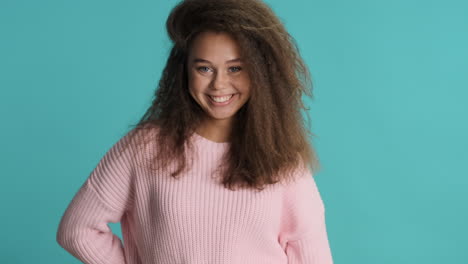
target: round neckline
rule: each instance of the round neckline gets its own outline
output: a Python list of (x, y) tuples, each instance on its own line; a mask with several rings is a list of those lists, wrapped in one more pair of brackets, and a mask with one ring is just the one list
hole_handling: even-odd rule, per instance
[(206, 138), (200, 135), (196, 132), (193, 132), (193, 135), (202, 141), (212, 145), (219, 146), (226, 146), (230, 144), (230, 142), (217, 142)]

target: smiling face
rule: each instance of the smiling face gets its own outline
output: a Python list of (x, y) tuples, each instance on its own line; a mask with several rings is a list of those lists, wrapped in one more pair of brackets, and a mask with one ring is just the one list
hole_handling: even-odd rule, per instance
[(246, 103), (250, 96), (250, 81), (249, 76), (242, 59), (239, 45), (232, 36), (226, 33), (219, 33), (207, 31), (199, 34), (194, 39), (189, 52), (187, 66), (189, 91), (192, 97), (201, 107), (205, 111), (207, 122), (213, 122), (227, 126), (231, 123), (233, 118), (239, 109)]

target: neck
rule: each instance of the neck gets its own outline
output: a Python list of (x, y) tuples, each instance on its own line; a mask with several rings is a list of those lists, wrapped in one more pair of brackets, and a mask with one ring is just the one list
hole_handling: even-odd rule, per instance
[(197, 126), (196, 133), (212, 141), (219, 142), (228, 142), (229, 140), (232, 127), (232, 119), (221, 120), (207, 119), (202, 122), (200, 126)]

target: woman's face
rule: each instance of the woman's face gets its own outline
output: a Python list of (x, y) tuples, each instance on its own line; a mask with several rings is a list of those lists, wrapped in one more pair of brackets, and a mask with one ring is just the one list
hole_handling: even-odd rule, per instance
[(199, 104), (206, 114), (209, 119), (215, 120), (221, 120), (230, 122), (236, 113), (247, 101), (250, 95), (250, 79), (246, 68), (241, 57), (240, 48), (238, 44), (232, 36), (226, 33), (219, 33), (207, 31), (198, 34), (193, 41), (189, 51), (187, 66), (189, 91), (194, 100)]

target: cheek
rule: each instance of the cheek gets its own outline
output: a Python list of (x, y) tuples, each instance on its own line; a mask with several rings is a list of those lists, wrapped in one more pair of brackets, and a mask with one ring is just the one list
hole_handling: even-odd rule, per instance
[(195, 92), (202, 92), (208, 84), (208, 82), (202, 78), (194, 76), (190, 78), (189, 79), (189, 87)]
[(205, 90), (203, 82), (200, 81), (202, 80), (195, 78), (191, 78), (193, 79), (189, 79), (188, 84), (188, 89), (190, 94), (192, 98), (200, 104), (202, 100), (203, 94)]
[(250, 80), (247, 78), (242, 78), (238, 80), (237, 79), (236, 86), (237, 86), (239, 91), (243, 93), (249, 93), (250, 89)]

